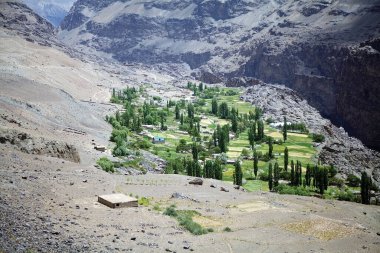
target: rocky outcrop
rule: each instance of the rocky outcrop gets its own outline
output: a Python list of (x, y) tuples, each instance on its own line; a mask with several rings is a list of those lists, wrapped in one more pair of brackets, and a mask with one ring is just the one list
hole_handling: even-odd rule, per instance
[(343, 128), (338, 128), (329, 121), (321, 116), (320, 113), (294, 91), (284, 86), (276, 85), (272, 85), (261, 83), (247, 89), (246, 93), (241, 97), (246, 101), (250, 102), (264, 110), (264, 117), (271, 118), (276, 121), (282, 121), (285, 115), (290, 122), (301, 122), (305, 123), (311, 132), (323, 134), (326, 138), (325, 142), (318, 148), (319, 152), (318, 158), (321, 163), (335, 166), (343, 177), (352, 174), (359, 176), (361, 172), (365, 170), (371, 175), (378, 185), (380, 184), (380, 153), (364, 146), (362, 142), (355, 138), (350, 137)]
[(355, 47), (337, 47), (331, 44), (318, 45), (307, 43), (294, 45), (279, 53), (273, 52), (268, 44), (261, 45), (254, 56), (244, 67), (244, 75), (253, 76), (267, 82), (284, 84), (297, 91), (325, 116), (329, 118), (335, 125), (342, 126), (352, 135), (359, 138), (368, 146), (376, 149), (380, 149), (380, 119), (380, 102), (378, 94), (380, 94), (380, 52), (375, 49), (377, 40), (367, 42)]
[(60, 142), (53, 140), (47, 140), (41, 137), (33, 137), (27, 133), (19, 132), (14, 130), (10, 130), (0, 129), (0, 144), (5, 145), (11, 145), (16, 149), (28, 154), (32, 154), (41, 155), (60, 158), (66, 160), (77, 163), (79, 163), (80, 159), (79, 154), (76, 148), (72, 145), (66, 143)]
[(40, 44), (45, 46), (49, 46), (53, 43), (59, 43), (55, 39), (55, 31), (53, 25), (38, 15), (33, 12), (29, 7), (22, 3), (18, 1), (8, 1), (0, 1), (0, 26), (7, 29), (17, 33), (27, 39), (28, 41), (33, 42), (35, 41)]

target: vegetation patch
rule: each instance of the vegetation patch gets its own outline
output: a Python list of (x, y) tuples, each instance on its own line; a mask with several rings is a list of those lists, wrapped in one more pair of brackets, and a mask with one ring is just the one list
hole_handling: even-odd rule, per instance
[(115, 172), (114, 169), (114, 164), (106, 157), (102, 157), (97, 160), (97, 163), (104, 171), (109, 172), (113, 172), (111, 173)]
[(193, 220), (194, 215), (195, 216), (199, 217), (200, 215), (201, 214), (196, 211), (192, 210), (176, 210), (175, 205), (170, 205), (172, 206), (167, 207), (163, 214), (173, 217), (174, 217), (178, 220), (179, 224), (191, 233), (195, 235), (199, 235), (206, 234), (211, 231), (208, 229), (204, 228), (199, 224)]

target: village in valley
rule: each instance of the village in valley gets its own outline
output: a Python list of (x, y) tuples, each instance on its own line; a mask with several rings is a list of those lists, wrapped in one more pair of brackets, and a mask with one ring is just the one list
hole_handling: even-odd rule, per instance
[[(146, 84), (138, 88), (130, 87), (123, 90), (112, 90), (111, 102), (122, 106), (115, 115), (109, 115), (105, 118), (113, 127), (110, 146), (108, 148), (108, 157), (101, 157), (97, 164), (107, 171), (130, 175), (140, 175), (150, 171), (163, 171), (167, 174), (177, 174), (203, 178), (212, 178), (229, 182), (244, 191), (274, 191), (279, 193), (312, 196), (321, 196), (345, 200), (358, 201), (355, 194), (360, 193), (358, 185), (348, 182), (336, 177), (337, 171), (333, 166), (318, 163), (318, 147), (324, 140), (324, 136), (317, 133), (310, 133), (304, 122), (293, 122), (291, 118), (284, 117), (283, 122), (276, 122), (270, 118), (264, 118), (261, 109), (244, 100), (244, 88), (208, 86), (202, 83), (187, 82), (181, 87), (176, 87), (175, 91), (168, 88), (162, 89)], [(142, 157), (146, 158), (145, 150), (159, 158), (155, 162), (146, 162)], [(360, 180), (352, 174), (352, 181)]]

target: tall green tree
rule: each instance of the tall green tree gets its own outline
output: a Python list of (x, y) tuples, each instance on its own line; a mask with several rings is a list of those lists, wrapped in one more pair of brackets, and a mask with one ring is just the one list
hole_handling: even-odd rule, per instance
[(370, 203), (370, 195), (371, 179), (364, 170), (361, 175), (361, 200), (362, 204), (366, 204), (369, 205)]
[(269, 152), (268, 153), (270, 158), (273, 158), (273, 138), (271, 137), (269, 137), (268, 144), (269, 148)]
[(211, 110), (212, 114), (217, 115), (218, 113), (218, 103), (216, 98), (213, 98), (212, 101), (212, 108)]
[(294, 163), (292, 159), (291, 161), (291, 173), (290, 177), (291, 185), (295, 185), (295, 172)]
[(288, 171), (289, 154), (288, 148), (286, 147), (285, 147), (284, 154), (284, 170), (287, 171)]
[(305, 182), (306, 186), (310, 186), (309, 187), (311, 186), (311, 169), (310, 164), (307, 164), (306, 172), (305, 177)]
[(176, 104), (175, 109), (175, 119), (178, 120), (180, 119), (180, 109), (178, 104)]
[(279, 183), (280, 171), (278, 163), (276, 162), (274, 166), (274, 170), (273, 183), (274, 187), (277, 187)]
[(220, 118), (224, 119), (228, 119), (229, 117), (229, 111), (228, 104), (226, 102), (222, 102), (219, 106), (218, 111)]
[(236, 160), (234, 164), (235, 169), (234, 176), (234, 184), (237, 185), (241, 186), (242, 184), (242, 179), (243, 175), (242, 173), (241, 164), (239, 160)]
[(199, 151), (198, 147), (196, 143), (193, 143), (192, 146), (192, 152), (193, 160), (198, 161), (199, 157)]
[(252, 149), (254, 149), (254, 146), (256, 138), (256, 122), (255, 120), (252, 124), (251, 122), (250, 128), (248, 130), (248, 137), (249, 143)]
[(193, 167), (195, 172), (195, 176), (197, 177), (201, 177), (202, 176), (201, 171), (201, 166), (198, 161), (199, 160), (194, 160), (193, 163), (194, 163)]
[(284, 117), (284, 121), (283, 132), (283, 139), (285, 143), (287, 139), (287, 121), (286, 117)]
[(253, 159), (254, 167), (254, 172), (255, 178), (257, 178), (258, 166), (258, 155), (256, 150), (254, 150), (254, 156), (253, 154), (254, 161)]
[(273, 174), (272, 163), (269, 163), (268, 174), (268, 180), (269, 190), (272, 191), (273, 189)]

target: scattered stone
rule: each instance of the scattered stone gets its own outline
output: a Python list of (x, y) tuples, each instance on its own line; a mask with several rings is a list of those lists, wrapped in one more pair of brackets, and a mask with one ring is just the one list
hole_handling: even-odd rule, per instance
[(216, 188), (216, 185), (215, 184), (211, 184), (210, 187), (212, 188)]
[(132, 237), (131, 240), (134, 241), (136, 240), (136, 237)]
[(26, 176), (21, 176), (23, 177), (21, 178), (26, 180), (28, 177)]
[(203, 180), (200, 178), (196, 178), (194, 179), (190, 181), (189, 180), (189, 184), (198, 185), (203, 185)]
[(70, 182), (71, 187), (73, 184), (74, 186), (74, 182)]
[(81, 182), (86, 183), (89, 181), (86, 179)]
[(229, 192), (229, 190), (227, 188), (223, 187), (221, 187), (220, 190), (225, 192)]
[(176, 192), (172, 194), (171, 198), (178, 199), (184, 199), (191, 200), (191, 201), (199, 203), (199, 200), (192, 198), (182, 193), (181, 193)]

